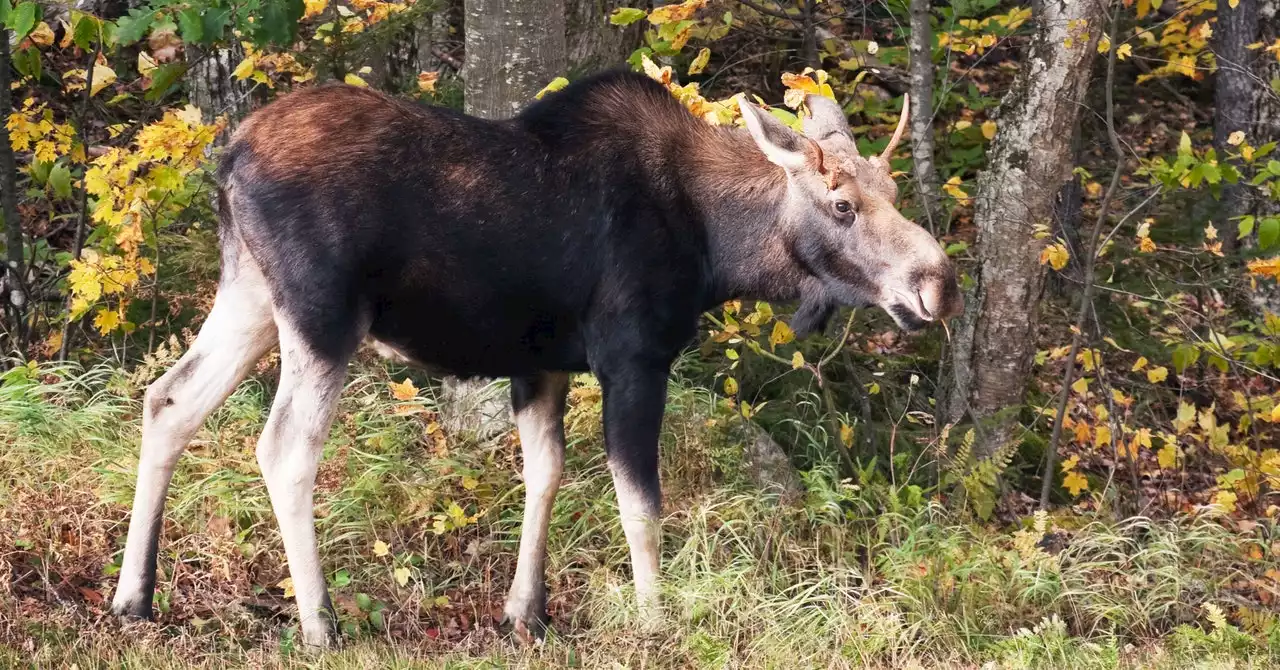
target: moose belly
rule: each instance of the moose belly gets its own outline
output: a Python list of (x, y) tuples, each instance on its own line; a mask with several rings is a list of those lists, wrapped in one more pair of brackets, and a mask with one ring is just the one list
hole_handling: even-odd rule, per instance
[(528, 375), (543, 371), (585, 371), (588, 367), (579, 325), (569, 318), (524, 313), (520, 310), (494, 313), (465, 320), (454, 319), (431, 309), (384, 311), (375, 317), (370, 329), (369, 344), (380, 354), (391, 359), (437, 372), (458, 376), (506, 377)]

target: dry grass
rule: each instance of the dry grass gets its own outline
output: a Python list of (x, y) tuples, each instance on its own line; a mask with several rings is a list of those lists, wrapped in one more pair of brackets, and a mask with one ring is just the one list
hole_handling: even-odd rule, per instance
[[(408, 404), (391, 399), (384, 368), (362, 362), (346, 391), (321, 470), (318, 521), (322, 552), (347, 639), (344, 651), (315, 657), (295, 648), (282, 551), (253, 455), (254, 439), (264, 420), (272, 374), (246, 382), (201, 432), (174, 480), (160, 560), (156, 623), (121, 627), (104, 613), (115, 580), (136, 461), (138, 397), (147, 373), (131, 375), (108, 368), (45, 367), (8, 372), (0, 390), (0, 648), (0, 666), (64, 668), (684, 667), (976, 668), (1271, 667), (1280, 661), (1280, 631), (1275, 615), (1242, 607), (1236, 592), (1280, 566), (1271, 546), (1277, 529), (1259, 525), (1247, 538), (1209, 519), (1107, 523), (1071, 517), (1057, 520), (1065, 548), (1052, 555), (1034, 545), (1041, 535), (972, 526), (927, 503), (906, 505), (897, 492), (847, 486), (820, 467), (806, 474), (807, 498), (792, 507), (760, 494), (744, 478), (730, 420), (704, 391), (675, 384), (664, 436), (666, 624), (656, 635), (638, 632), (632, 625), (625, 547), (603, 458), (598, 424), (599, 396), (588, 383), (574, 390), (567, 478), (552, 521), (549, 579), (554, 633), (541, 647), (521, 648), (494, 626), (513, 563), (521, 509), (517, 444), (511, 436), (482, 445), (439, 433), (429, 395)], [(1230, 623), (1211, 623), (1208, 604), (1225, 610)], [(456, 528), (451, 505), (478, 519)], [(387, 556), (375, 555), (377, 540), (390, 546)], [(403, 586), (394, 577), (396, 568), (409, 569)]]

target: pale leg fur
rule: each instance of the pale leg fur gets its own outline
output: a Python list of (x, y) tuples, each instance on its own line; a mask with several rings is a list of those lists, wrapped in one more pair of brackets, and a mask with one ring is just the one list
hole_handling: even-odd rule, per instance
[(564, 401), (570, 377), (563, 373), (545, 373), (539, 381), (537, 396), (514, 414), (522, 448), (526, 503), (521, 534), (517, 567), (504, 610), (506, 620), (512, 623), (522, 635), (532, 629), (536, 635), (546, 619), (546, 595), (545, 576), (547, 535), (555, 498), (561, 481), (565, 443), (563, 420)]
[(327, 646), (337, 641), (336, 622), (320, 561), (314, 527), (314, 481), (336, 404), (344, 384), (347, 360), (328, 360), (314, 354), (281, 316), (276, 316), (280, 328), (281, 378), (270, 416), (257, 448), (257, 455), (281, 532), (298, 608), (304, 643), (313, 646)]
[(661, 529), (659, 516), (660, 510), (654, 507), (652, 493), (634, 485), (618, 468), (611, 468), (619, 505), (621, 522), (629, 546), (639, 615), (644, 625), (652, 625), (659, 620), (661, 612), (658, 588)]
[(175, 366), (148, 388), (144, 402), (142, 442), (134, 500), (120, 577), (111, 608), (117, 615), (150, 618), (154, 588), (158, 544), (165, 498), (178, 459), (207, 416), (223, 402), (276, 340), (276, 328), (272, 318), (269, 294), (259, 272), (251, 266), (242, 268), (220, 288), (214, 305), (195, 342)]

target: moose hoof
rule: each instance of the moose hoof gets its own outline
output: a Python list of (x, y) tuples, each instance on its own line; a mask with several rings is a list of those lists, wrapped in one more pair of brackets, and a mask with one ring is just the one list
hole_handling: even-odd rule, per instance
[(113, 600), (111, 608), (112, 614), (122, 621), (152, 620), (152, 599), (139, 596), (129, 597), (118, 597)]
[(549, 624), (549, 618), (546, 614), (544, 605), (538, 605), (515, 603), (509, 603), (504, 610), (502, 627), (508, 630), (524, 644), (535, 644), (545, 639)]

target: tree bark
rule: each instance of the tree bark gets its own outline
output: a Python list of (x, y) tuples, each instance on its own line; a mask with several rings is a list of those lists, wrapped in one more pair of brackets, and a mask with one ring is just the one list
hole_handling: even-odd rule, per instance
[(567, 66), (565, 17), (563, 0), (465, 0), (465, 56), (463, 76), (464, 82), (465, 112), (491, 120), (509, 118), (532, 100), (535, 94), (556, 77), (566, 75)]
[(184, 57), (190, 67), (185, 79), (191, 104), (200, 109), (204, 123), (211, 123), (219, 116), (225, 116), (228, 122), (225, 130), (213, 143), (218, 146), (225, 144), (229, 139), (241, 120), (251, 111), (250, 86), (248, 80), (236, 80), (231, 74), (244, 57), (243, 47), (233, 39), (227, 47), (212, 48), (189, 44), (184, 47)]
[[(3, 346), (6, 356), (25, 346), (25, 320), (27, 301), (25, 259), (25, 245), (22, 222), (17, 211), (17, 180), (16, 163), (7, 126), (0, 124), (0, 208), (6, 233), (6, 264), (5, 283), (8, 295), (6, 310), (13, 317), (10, 329), (12, 340)], [(10, 31), (4, 28), (0, 33), (0, 113), (7, 119), (13, 109), (10, 82), (11, 76)]]
[(1105, 0), (1047, 0), (1036, 5), (1036, 29), (1023, 66), (1001, 106), (1000, 130), (989, 153), (987, 169), (979, 175), (975, 211), (979, 265), (974, 273), (975, 285), (966, 303), (970, 306), (958, 327), (942, 416), (952, 422), (969, 415), (978, 420), (993, 420), (990, 429), (978, 432), (984, 439), (974, 449), (988, 455), (1012, 437), (1010, 418), (996, 413), (1021, 405), (1036, 344), (1037, 309), (1046, 276), (1038, 257), (1047, 240), (1036, 240), (1035, 227), (1051, 225), (1054, 196), (1071, 174), (1071, 134), (1083, 104), (1098, 39), (1104, 28)]
[[(492, 120), (510, 118), (534, 99), (535, 94), (554, 78), (567, 73), (566, 30), (563, 0), (464, 0), (465, 57), (463, 71), (465, 113)], [(506, 396), (486, 380), (446, 378), (442, 383), (441, 411), (448, 430), (470, 434), (479, 439), (486, 439), (512, 428)]]
[[(1258, 0), (1240, 0), (1234, 8), (1226, 1), (1220, 2), (1217, 9), (1217, 19), (1211, 39), (1217, 65), (1215, 77), (1214, 145), (1220, 160), (1225, 161), (1227, 155), (1233, 148), (1228, 143), (1229, 136), (1236, 131), (1248, 133), (1254, 120), (1254, 101), (1259, 96), (1254, 79), (1253, 61), (1259, 52), (1246, 47), (1256, 40), (1258, 32)], [(1236, 248), (1238, 223), (1236, 219), (1250, 211), (1250, 187), (1244, 183), (1230, 184), (1224, 182), (1222, 190), (1220, 226), (1224, 250)]]
[(933, 130), (933, 88), (935, 75), (932, 53), (933, 36), (930, 21), (932, 0), (911, 0), (910, 40), (909, 44), (911, 101), (910, 122), (915, 188), (922, 219), (933, 234), (945, 231), (947, 222), (941, 206), (938, 175), (934, 157), (935, 140)]
[(566, 37), (568, 60), (568, 71), (576, 75), (582, 75), (622, 65), (638, 45), (644, 22), (638, 22), (624, 28), (610, 24), (609, 16), (618, 8), (637, 5), (629, 0), (565, 0)]
[[(1256, 57), (1254, 61), (1254, 113), (1250, 129), (1246, 131), (1246, 141), (1256, 147), (1272, 141), (1280, 141), (1280, 60), (1268, 53)], [(1258, 40), (1265, 45), (1275, 44), (1280, 37), (1280, 0), (1258, 0), (1257, 12), (1259, 31)], [(1280, 284), (1273, 282), (1258, 282), (1258, 289), (1250, 297), (1258, 313), (1280, 313)], [(1264, 196), (1252, 198), (1250, 213), (1256, 217), (1263, 217), (1280, 215), (1280, 202)]]

